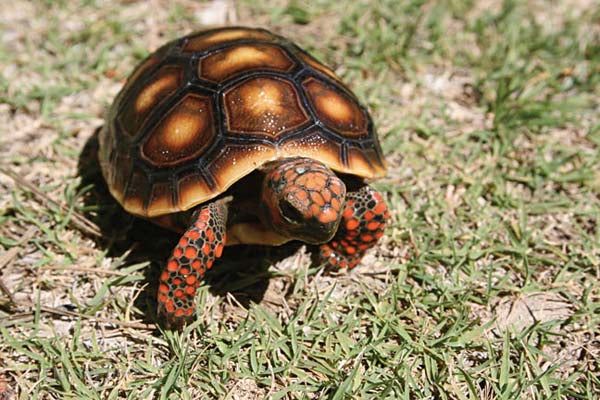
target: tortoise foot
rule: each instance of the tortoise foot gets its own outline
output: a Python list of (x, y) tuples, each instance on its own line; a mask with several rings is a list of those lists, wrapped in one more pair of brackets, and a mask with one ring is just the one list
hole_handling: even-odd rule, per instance
[(354, 268), (360, 261), (367, 250), (376, 245), (377, 241), (383, 236), (386, 223), (389, 218), (389, 212), (381, 194), (367, 185), (356, 191), (347, 193), (347, 200), (338, 231), (332, 240), (320, 246), (320, 259), (330, 267), (343, 268)]

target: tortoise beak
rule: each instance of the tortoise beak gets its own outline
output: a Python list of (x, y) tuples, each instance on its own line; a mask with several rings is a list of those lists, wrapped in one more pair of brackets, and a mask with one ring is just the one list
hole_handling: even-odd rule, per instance
[(339, 220), (326, 223), (321, 222), (316, 218), (308, 221), (297, 234), (301, 240), (311, 244), (321, 244), (330, 241), (334, 236), (337, 231), (339, 224)]
[(287, 228), (292, 235), (296, 238), (311, 244), (319, 244), (327, 242), (332, 239), (336, 232), (340, 221), (335, 213), (325, 219), (322, 214), (318, 217), (306, 218), (301, 205), (296, 205), (294, 199), (284, 199), (279, 202), (280, 214), (287, 223)]

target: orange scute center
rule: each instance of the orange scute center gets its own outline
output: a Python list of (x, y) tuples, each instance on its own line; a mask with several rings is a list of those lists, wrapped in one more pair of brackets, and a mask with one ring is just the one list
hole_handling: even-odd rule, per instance
[(173, 72), (166, 73), (161, 73), (139, 93), (135, 101), (134, 106), (135, 110), (139, 113), (145, 113), (167, 95), (175, 90), (179, 84), (179, 74)]
[(142, 156), (157, 166), (169, 166), (179, 164), (201, 154), (204, 150), (214, 140), (214, 127), (212, 121), (212, 107), (209, 99), (198, 95), (190, 94), (178, 103), (159, 124), (142, 146)]
[(281, 79), (266, 77), (250, 78), (225, 93), (225, 105), (228, 130), (239, 133), (261, 133), (275, 136), (300, 126), (308, 121), (308, 117), (298, 102), (298, 96), (293, 86), (288, 82)]
[(235, 75), (243, 71), (249, 71), (259, 69), (265, 69), (284, 72), (288, 70), (293, 66), (293, 62), (289, 58), (281, 49), (272, 45), (256, 44), (234, 46), (211, 55), (200, 61), (199, 72), (200, 77), (216, 82), (220, 82)]
[(367, 118), (356, 102), (339, 90), (333, 88), (314, 78), (309, 78), (302, 83), (307, 92), (309, 98), (319, 118), (330, 128), (347, 135), (358, 136), (367, 134)]

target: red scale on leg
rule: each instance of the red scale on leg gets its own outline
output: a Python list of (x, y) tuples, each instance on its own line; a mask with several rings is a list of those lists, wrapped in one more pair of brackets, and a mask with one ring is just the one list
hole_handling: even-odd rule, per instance
[(185, 237), (192, 240), (197, 240), (201, 235), (199, 231), (193, 228), (190, 229), (190, 230), (186, 232)]
[(225, 241), (225, 235), (227, 212), (227, 207), (225, 201), (217, 201), (210, 204), (204, 205), (193, 214), (190, 228), (183, 235), (168, 261), (164, 270), (161, 274), (158, 295), (158, 309), (159, 317), (164, 319), (166, 326), (179, 329), (192, 318), (195, 309), (194, 300), (197, 288), (206, 270), (211, 268), (215, 260), (221, 256)]
[(347, 193), (347, 199), (346, 206), (342, 214), (342, 220), (337, 233), (331, 241), (320, 246), (320, 255), (322, 260), (332, 266), (353, 268), (358, 264), (367, 250), (375, 245), (384, 232), (386, 221), (389, 217), (389, 212), (381, 194), (365, 185), (361, 190)]

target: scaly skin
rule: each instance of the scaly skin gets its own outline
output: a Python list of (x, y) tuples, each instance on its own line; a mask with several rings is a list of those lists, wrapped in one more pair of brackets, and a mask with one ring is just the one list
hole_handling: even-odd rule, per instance
[(192, 224), (180, 239), (161, 274), (158, 292), (158, 309), (159, 317), (165, 321), (167, 327), (179, 329), (193, 317), (195, 310), (195, 304), (194, 297), (206, 270), (211, 269), (216, 259), (220, 258), (226, 241), (227, 201), (220, 200), (201, 206), (192, 216)]
[(346, 268), (354, 268), (360, 261), (368, 249), (374, 246), (383, 235), (386, 223), (389, 217), (389, 212), (381, 194), (368, 186), (363, 186), (360, 190), (348, 193), (345, 209), (342, 215), (342, 220), (335, 236), (331, 241), (320, 246), (320, 256), (322, 260), (332, 267)]
[[(271, 167), (265, 177), (262, 192), (262, 205), (265, 216), (264, 223), (285, 236), (311, 243), (322, 243), (331, 239), (335, 233), (339, 224), (345, 200), (346, 188), (344, 183), (336, 174), (323, 164), (312, 159), (304, 158), (297, 158), (278, 163)], [(287, 219), (282, 206), (288, 208)]]
[[(266, 175), (262, 195), (262, 201), (268, 215), (267, 222), (272, 224), (273, 229), (294, 238), (320, 245), (320, 259), (331, 267), (340, 268), (353, 268), (358, 264), (366, 251), (375, 245), (384, 232), (386, 221), (389, 217), (389, 212), (381, 194), (366, 185), (358, 190), (347, 193), (345, 184), (336, 174), (323, 164), (315, 160), (307, 158), (297, 158), (275, 164)], [(292, 206), (300, 224), (292, 224), (284, 218), (280, 211), (282, 200)]]
[[(297, 239), (320, 245), (320, 256), (322, 261), (335, 268), (353, 268), (358, 264), (366, 251), (375, 245), (383, 233), (389, 212), (381, 194), (368, 186), (346, 193), (346, 185), (337, 175), (322, 163), (308, 158), (292, 158), (275, 163), (266, 169), (261, 196), (261, 218), (266, 229), (271, 229), (283, 238)], [(193, 213), (191, 225), (179, 240), (160, 277), (158, 293), (158, 312), (168, 328), (180, 329), (193, 318), (195, 307), (194, 297), (206, 270), (210, 269), (221, 255), (226, 242), (226, 231), (228, 199), (221, 199), (211, 203), (202, 205)]]

